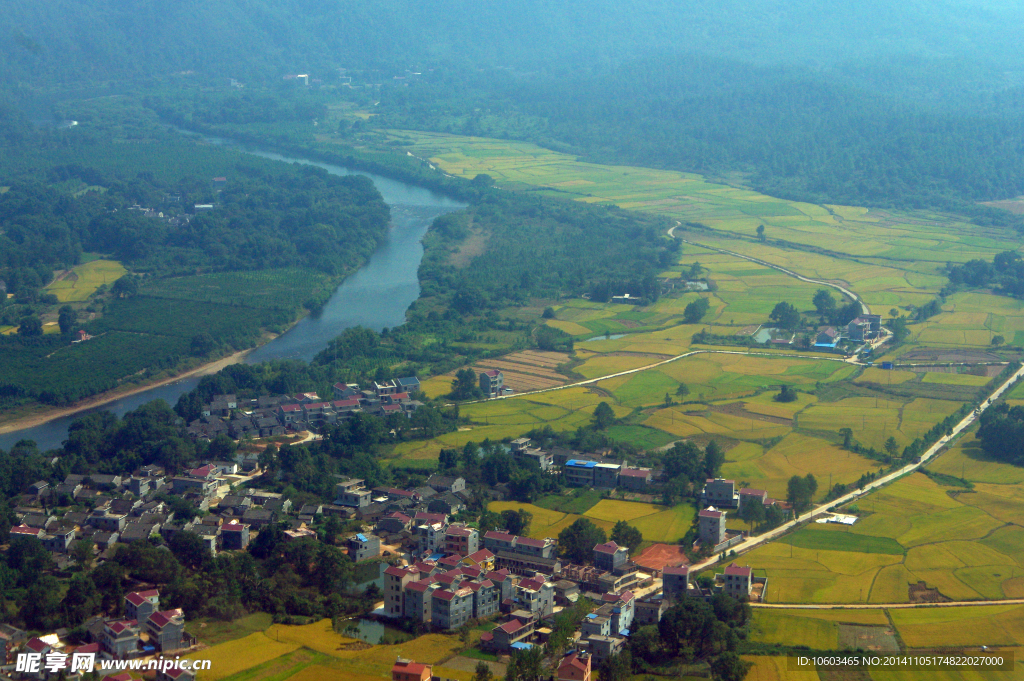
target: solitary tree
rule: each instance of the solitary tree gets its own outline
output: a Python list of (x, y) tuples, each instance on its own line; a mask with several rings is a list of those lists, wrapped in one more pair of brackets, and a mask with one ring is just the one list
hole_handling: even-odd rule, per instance
[(69, 333), (74, 330), (77, 320), (77, 315), (72, 307), (65, 305), (60, 308), (58, 316), (58, 323), (61, 333), (64, 334)]
[(750, 500), (744, 502), (740, 515), (741, 519), (748, 523), (750, 531), (753, 532), (754, 527), (765, 521), (765, 507), (759, 500), (751, 498)]
[(848, 449), (851, 447), (852, 443), (853, 432), (852, 429), (847, 427), (848, 428), (840, 428), (839, 433), (843, 438), (843, 447)]
[(766, 241), (765, 227), (763, 224), (758, 226), (756, 230), (758, 238), (762, 243)]
[(36, 316), (30, 315), (23, 318), (20, 323), (17, 331), (18, 335), (26, 337), (37, 337), (43, 335), (43, 328), (41, 320)]
[(797, 391), (792, 387), (788, 385), (783, 385), (779, 393), (774, 398), (775, 401), (784, 403), (797, 401), (798, 397)]
[(611, 535), (610, 539), (620, 546), (624, 546), (628, 549), (630, 554), (634, 553), (644, 541), (640, 530), (630, 525), (624, 520), (619, 520), (612, 529)]
[(782, 328), (789, 330), (795, 329), (800, 324), (800, 313), (795, 307), (787, 302), (779, 302), (773, 309), (769, 316), (771, 320), (778, 324)]
[(836, 307), (836, 300), (828, 289), (818, 289), (813, 298), (813, 303), (819, 314), (824, 316), (833, 312)]
[(579, 564), (585, 563), (592, 559), (592, 552), (595, 545), (602, 544), (608, 540), (605, 531), (586, 518), (578, 518), (574, 523), (560, 532), (558, 536), (558, 545), (565, 556), (569, 558), (571, 562)]
[(675, 396), (684, 397), (690, 394), (690, 390), (684, 383), (680, 383), (676, 390)]
[(895, 457), (899, 450), (898, 445), (894, 437), (890, 436), (883, 445), (886, 451), (891, 457)]
[(593, 413), (591, 421), (593, 427), (598, 430), (606, 430), (615, 420), (615, 414), (607, 402), (602, 401), (598, 404)]

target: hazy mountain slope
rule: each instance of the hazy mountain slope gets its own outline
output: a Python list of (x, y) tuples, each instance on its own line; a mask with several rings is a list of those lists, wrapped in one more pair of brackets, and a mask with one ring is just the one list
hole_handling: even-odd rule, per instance
[(9, 82), (58, 79), (63, 82), (128, 78), (193, 70), (237, 76), (344, 66), (428, 64), (449, 61), (538, 68), (578, 65), (669, 50), (708, 52), (756, 62), (798, 62), (822, 64), (901, 53), (994, 60), (1011, 69), (1021, 62), (1015, 32), (1024, 16), (1021, 3), (939, 0), (894, 3), (884, 0), (840, 4), (821, 0), (798, 2), (779, 0), (567, 0), (557, 3), (535, 0), (437, 0), (431, 3), (409, 0), (238, 0), (159, 2), (155, 0), (52, 0), (42, 3), (7, 1), (0, 36), (0, 62)]

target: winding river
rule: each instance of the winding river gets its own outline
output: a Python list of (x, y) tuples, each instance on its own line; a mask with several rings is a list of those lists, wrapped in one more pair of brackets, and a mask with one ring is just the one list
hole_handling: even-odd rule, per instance
[[(284, 334), (250, 353), (245, 360), (249, 364), (278, 359), (297, 359), (309, 361), (344, 329), (358, 325), (378, 330), (403, 324), (406, 309), (420, 294), (417, 272), (423, 253), (421, 240), (435, 217), (463, 208), (465, 204), (423, 188), (380, 176), (331, 164), (296, 158), (258, 149), (243, 149), (247, 153), (273, 160), (317, 166), (337, 175), (363, 174), (369, 177), (390, 207), (392, 218), (388, 238), (363, 267), (340, 284), (319, 315), (305, 317)], [(0, 435), (0, 449), (8, 449), (21, 439), (34, 440), (43, 451), (60, 447), (72, 422), (84, 414), (99, 411), (110, 411), (120, 416), (150, 401), (161, 399), (173, 406), (181, 395), (195, 388), (200, 379), (196, 377), (158, 387), (33, 427)], [(227, 140), (205, 136), (206, 141), (219, 144), (232, 144)]]

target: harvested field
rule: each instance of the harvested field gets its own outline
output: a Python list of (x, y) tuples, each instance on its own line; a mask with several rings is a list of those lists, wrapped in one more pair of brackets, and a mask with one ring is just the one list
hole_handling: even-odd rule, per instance
[(568, 361), (568, 354), (529, 350), (483, 361), (472, 367), (476, 373), (494, 369), (500, 370), (504, 376), (504, 384), (518, 392), (522, 392), (547, 388), (563, 385), (569, 381), (566, 377), (555, 372), (555, 366)]
[(994, 362), (1002, 361), (999, 356), (979, 350), (971, 350), (940, 348), (930, 348), (922, 347), (900, 356), (900, 362), (929, 362), (952, 363), (971, 363)]
[(710, 405), (709, 410), (715, 412), (744, 418), (788, 426), (792, 425), (792, 419), (753, 412), (746, 409), (747, 402), (732, 402), (734, 403)]
[(656, 543), (646, 548), (632, 561), (646, 569), (661, 571), (668, 566), (676, 566), (690, 564), (681, 545), (673, 544)]
[(896, 652), (900, 650), (895, 631), (889, 626), (871, 626), (839, 624), (839, 645), (841, 649), (861, 649), (869, 651), (888, 652)]

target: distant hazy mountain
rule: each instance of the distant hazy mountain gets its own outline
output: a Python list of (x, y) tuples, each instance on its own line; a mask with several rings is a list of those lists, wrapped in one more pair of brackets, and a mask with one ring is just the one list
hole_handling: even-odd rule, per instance
[(967, 58), (992, 62), (1012, 71), (1023, 61), (1018, 43), (1024, 4), (1007, 0), (860, 0), (840, 3), (823, 0), (458, 0), (108, 0), (48, 0), (41, 2), (6, 0), (0, 30), (0, 72), (7, 84), (128, 79), (192, 70), (241, 78), (346, 66), (427, 66), (451, 61), (535, 69), (581, 66), (668, 51), (702, 52), (762, 63), (802, 63), (819, 65), (898, 54)]

